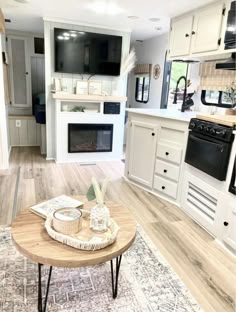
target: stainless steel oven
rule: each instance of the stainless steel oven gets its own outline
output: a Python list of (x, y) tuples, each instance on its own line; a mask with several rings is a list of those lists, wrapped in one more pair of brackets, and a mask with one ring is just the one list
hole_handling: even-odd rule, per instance
[(190, 120), (189, 128), (189, 132), (188, 141), (185, 159), (185, 162), (196, 168), (217, 179), (221, 181), (225, 180), (226, 178), (229, 160), (232, 144), (234, 137), (233, 132), (233, 128), (224, 126), (194, 118)]

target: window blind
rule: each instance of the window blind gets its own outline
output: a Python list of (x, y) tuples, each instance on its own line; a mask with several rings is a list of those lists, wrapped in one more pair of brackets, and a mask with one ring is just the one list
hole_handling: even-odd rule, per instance
[(236, 72), (232, 70), (225, 70), (215, 69), (216, 62), (207, 62), (205, 63), (201, 63), (200, 66), (200, 73), (199, 71), (200, 79), (200, 88), (201, 90), (220, 91), (226, 91), (226, 90), (232, 83), (232, 82), (236, 80)]
[(135, 68), (134, 73), (136, 77), (141, 77), (150, 76), (152, 68), (152, 64), (137, 64)]

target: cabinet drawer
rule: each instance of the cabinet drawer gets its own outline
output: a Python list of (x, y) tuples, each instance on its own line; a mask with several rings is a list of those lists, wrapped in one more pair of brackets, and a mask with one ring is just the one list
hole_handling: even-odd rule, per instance
[(177, 198), (177, 187), (178, 187), (177, 183), (169, 181), (164, 178), (158, 177), (160, 176), (155, 176), (154, 179), (154, 189), (163, 193), (175, 199)]
[(158, 159), (156, 161), (155, 169), (155, 173), (159, 173), (158, 174), (176, 181), (180, 180), (179, 179), (179, 173), (180, 169), (178, 166), (170, 164), (170, 163), (165, 162)]
[(157, 156), (165, 160), (166, 160), (179, 164), (181, 163), (182, 153), (182, 148), (180, 147), (174, 147), (160, 142), (158, 145), (157, 150)]

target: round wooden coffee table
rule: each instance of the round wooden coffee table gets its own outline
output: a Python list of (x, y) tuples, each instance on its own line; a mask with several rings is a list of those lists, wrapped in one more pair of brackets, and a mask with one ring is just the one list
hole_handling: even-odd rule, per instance
[[(52, 270), (52, 266), (59, 267), (76, 268), (94, 265), (110, 261), (111, 265), (112, 290), (113, 298), (117, 298), (118, 283), (118, 279), (122, 255), (134, 242), (136, 231), (136, 223), (129, 210), (113, 202), (105, 202), (110, 211), (111, 216), (120, 227), (115, 243), (103, 249), (96, 251), (87, 251), (79, 250), (63, 244), (52, 239), (47, 233), (44, 227), (45, 220), (33, 213), (28, 209), (21, 211), (12, 224), (12, 239), (16, 247), (21, 254), (38, 264), (38, 312), (46, 311), (46, 308)], [(42, 298), (41, 272), (42, 265), (46, 265), (50, 266), (44, 304)], [(74, 197), (84, 203), (84, 209), (89, 209), (95, 205), (95, 202), (87, 202), (86, 198), (80, 197)], [(113, 259), (116, 258), (115, 270), (113, 270)]]

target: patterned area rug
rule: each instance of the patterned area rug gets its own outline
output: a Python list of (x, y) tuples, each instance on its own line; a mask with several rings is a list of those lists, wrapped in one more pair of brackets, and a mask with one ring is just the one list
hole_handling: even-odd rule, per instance
[[(174, 312), (201, 311), (199, 306), (181, 281), (158, 251), (150, 240), (139, 226), (135, 243), (125, 254), (122, 260), (119, 281), (118, 298), (113, 300), (111, 290), (111, 284), (110, 263), (85, 268), (75, 269), (68, 269), (54, 268), (53, 270), (47, 311), (54, 312), (76, 312), (80, 311), (85, 312), (92, 312), (90, 311), (103, 312)], [(32, 312), (37, 311), (37, 264), (28, 260), (19, 254), (14, 247), (11, 239), (10, 228), (0, 229), (0, 312)], [(43, 266), (43, 273), (45, 280), (49, 269)]]

